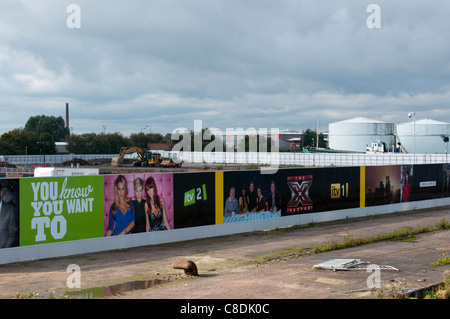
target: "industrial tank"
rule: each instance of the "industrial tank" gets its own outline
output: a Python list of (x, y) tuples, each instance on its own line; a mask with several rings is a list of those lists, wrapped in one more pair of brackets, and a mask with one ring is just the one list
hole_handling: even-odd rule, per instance
[(366, 152), (367, 147), (371, 145), (371, 143), (379, 141), (385, 143), (388, 149), (396, 145), (395, 130), (395, 124), (361, 117), (351, 119), (332, 123), (329, 124), (329, 145), (330, 149), (353, 152)]
[[(412, 154), (414, 153), (419, 154), (443, 154), (447, 151), (448, 143), (444, 142), (445, 138), (450, 135), (450, 123), (443, 122), (429, 119), (423, 119), (421, 120), (413, 121), (397, 125), (397, 133), (399, 141), (404, 152)], [(414, 132), (414, 126), (415, 128), (415, 135)]]

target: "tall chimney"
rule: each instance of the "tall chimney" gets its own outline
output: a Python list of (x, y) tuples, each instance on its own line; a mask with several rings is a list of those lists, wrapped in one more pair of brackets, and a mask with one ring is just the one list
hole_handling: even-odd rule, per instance
[(68, 128), (69, 128), (69, 103), (66, 103), (66, 116), (65, 127)]

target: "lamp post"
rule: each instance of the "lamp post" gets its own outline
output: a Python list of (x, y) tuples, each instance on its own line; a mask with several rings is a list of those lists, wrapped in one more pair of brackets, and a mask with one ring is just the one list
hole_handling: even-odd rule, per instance
[[(146, 130), (149, 126), (148, 125), (143, 128), (141, 128), (141, 138), (142, 139), (143, 138), (142, 134), (144, 130)], [(143, 146), (144, 143), (142, 141), (141, 139), (141, 142), (141, 147), (146, 148), (144, 144)]]
[(446, 164), (448, 164), (448, 150), (449, 136), (441, 135), (441, 137), (443, 141), (446, 145)]
[(416, 161), (416, 157), (415, 146), (415, 141), (416, 129), (415, 125), (416, 119), (415, 112), (409, 112), (408, 115), (409, 118), (413, 117), (414, 118), (413, 123), (413, 149), (414, 157), (413, 162), (415, 165)]

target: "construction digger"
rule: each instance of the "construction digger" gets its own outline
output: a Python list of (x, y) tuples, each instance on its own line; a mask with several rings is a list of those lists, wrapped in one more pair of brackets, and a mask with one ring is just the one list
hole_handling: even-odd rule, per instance
[(119, 156), (114, 158), (112, 158), (111, 165), (114, 166), (120, 166), (124, 163), (123, 162), (125, 155), (130, 154), (137, 153), (140, 159), (141, 157), (142, 159), (144, 152), (141, 148), (137, 147), (122, 147), (119, 153)]
[(163, 158), (159, 153), (148, 151), (150, 150), (144, 150), (141, 148), (133, 146), (134, 147), (122, 147), (119, 153), (118, 157), (112, 159), (111, 166), (118, 166), (122, 165), (125, 155), (129, 154), (138, 153), (138, 159), (133, 162), (133, 166), (139, 166), (146, 167), (150, 166), (157, 167), (181, 167), (182, 163), (176, 163), (170, 158)]
[(122, 147), (119, 153), (119, 156), (112, 159), (111, 166), (122, 166), (125, 155), (130, 154), (137, 153), (138, 159), (133, 162), (133, 166), (148, 166), (151, 164), (156, 165), (160, 162), (159, 158), (160, 156), (159, 154), (144, 150), (141, 148), (133, 146), (134, 147)]
[(167, 157), (169, 158), (161, 158), (161, 162), (159, 166), (166, 167), (175, 167), (177, 168), (182, 166), (182, 162), (176, 162), (172, 160), (174, 159)]
[(134, 166), (141, 166), (145, 167), (152, 166), (160, 166), (161, 160), (161, 154), (157, 153), (154, 153), (150, 151), (145, 151), (143, 156), (141, 160), (139, 160), (136, 162), (134, 162)]

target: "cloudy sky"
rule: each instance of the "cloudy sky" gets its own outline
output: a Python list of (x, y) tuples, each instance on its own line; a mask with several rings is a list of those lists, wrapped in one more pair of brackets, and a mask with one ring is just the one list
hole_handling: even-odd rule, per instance
[[(168, 133), (179, 127), (194, 129), (194, 120), (203, 120), (203, 127), (228, 128), (261, 128), (298, 129), (315, 128), (317, 116), (322, 129), (328, 129), (328, 123), (360, 116), (397, 123), (408, 121), (407, 112), (415, 111), (418, 119), (428, 118), (450, 122), (450, 2), (446, 0), (419, 1), (303, 0), (59, 0), (0, 0), (0, 133), (24, 126), (29, 117), (42, 114), (65, 117), (65, 104), (70, 103), (70, 126), (75, 134), (90, 132), (120, 132), (126, 136), (136, 131)], [(381, 28), (369, 28), (367, 7), (374, 2), (380, 7)], [(73, 20), (75, 11), (67, 12), (69, 4), (77, 4), (80, 9), (80, 20)], [(67, 20), (80, 23), (81, 28), (68, 28)]]

